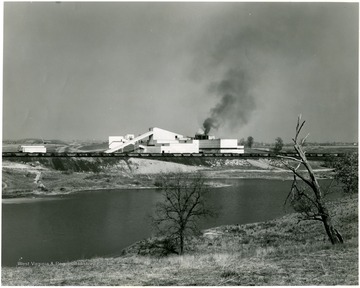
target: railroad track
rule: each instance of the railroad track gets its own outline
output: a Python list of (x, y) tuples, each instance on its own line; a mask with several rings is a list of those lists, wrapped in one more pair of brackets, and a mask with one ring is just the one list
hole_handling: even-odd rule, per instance
[[(279, 155), (289, 157), (297, 157), (296, 153), (283, 153), (279, 154), (267, 153), (246, 153), (242, 154), (230, 153), (113, 153), (91, 152), (78, 152), (74, 153), (70, 152), (56, 153), (57, 152), (39, 153), (9, 152), (3, 152), (2, 155), (3, 158), (10, 157), (114, 157), (127, 158), (131, 157), (142, 158), (181, 157), (222, 157), (243, 159), (252, 158), (277, 158)], [(344, 157), (347, 153), (307, 153), (307, 158), (312, 159), (322, 159), (332, 157)]]

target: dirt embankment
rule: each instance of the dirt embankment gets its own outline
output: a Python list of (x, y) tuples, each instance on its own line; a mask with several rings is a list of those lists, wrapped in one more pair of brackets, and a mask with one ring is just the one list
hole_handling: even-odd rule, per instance
[(153, 179), (155, 174), (178, 171), (189, 172), (193, 172), (201, 169), (201, 167), (163, 161), (131, 158), (130, 159), (108, 158), (57, 158), (8, 158), (3, 161), (2, 181), (3, 193), (3, 197), (7, 198), (12, 197), (19, 197), (41, 195), (65, 194), (77, 191), (86, 190), (120, 188), (138, 188), (153, 187)]
[[(91, 158), (87, 157), (59, 158), (24, 157), (18, 158), (3, 158), (3, 170), (2, 177), (3, 197), (7, 198), (40, 195), (67, 194), (75, 191), (101, 189), (124, 188), (143, 188), (154, 187), (154, 177), (158, 174), (180, 171), (192, 173), (196, 171), (202, 171), (211, 186), (222, 186), (220, 179), (237, 178), (263, 178), (290, 179), (291, 175), (280, 163), (273, 160), (260, 159), (256, 160), (212, 158), (165, 158), (161, 161), (156, 159), (99, 157)], [(320, 164), (314, 162), (313, 167), (329, 178), (331, 169), (324, 171)]]

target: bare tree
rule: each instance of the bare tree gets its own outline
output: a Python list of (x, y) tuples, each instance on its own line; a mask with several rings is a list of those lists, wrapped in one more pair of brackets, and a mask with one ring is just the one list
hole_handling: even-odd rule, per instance
[[(299, 158), (281, 156), (277, 156), (283, 159), (288, 159), (297, 163), (296, 167), (290, 165), (289, 163), (282, 161), (285, 166), (293, 172), (293, 183), (289, 194), (285, 202), (286, 202), (290, 199), (292, 205), (297, 212), (301, 212), (304, 220), (314, 220), (321, 221), (323, 224), (328, 237), (332, 244), (343, 243), (342, 235), (339, 232), (334, 226), (332, 219), (324, 200), (324, 194), (320, 186), (312, 168), (307, 159), (302, 146), (309, 134), (301, 140), (298, 139), (301, 131), (306, 121), (301, 122), (301, 115), (299, 115), (296, 128), (295, 138), (292, 139), (294, 143), (294, 148)], [(307, 176), (300, 172), (299, 169), (301, 166), (305, 166)], [(302, 181), (308, 189), (305, 188), (298, 184), (298, 178)]]
[(163, 199), (161, 202), (157, 203), (155, 215), (152, 220), (155, 227), (161, 235), (165, 235), (175, 242), (179, 249), (179, 255), (184, 253), (185, 237), (190, 234), (195, 234), (199, 232), (196, 221), (203, 217), (212, 216), (213, 212), (205, 206), (205, 195), (208, 191), (204, 183), (205, 179), (201, 173), (192, 174), (188, 173), (176, 172), (177, 173), (172, 173), (160, 175), (156, 180), (157, 186), (162, 189), (163, 195)]

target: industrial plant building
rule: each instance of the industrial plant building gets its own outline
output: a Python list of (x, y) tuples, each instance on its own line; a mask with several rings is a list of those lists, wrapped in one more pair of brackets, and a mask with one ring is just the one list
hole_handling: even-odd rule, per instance
[(21, 145), (18, 150), (20, 151), (18, 152), (31, 153), (46, 153), (46, 147), (43, 145)]
[(244, 146), (239, 146), (236, 139), (217, 139), (213, 136), (204, 134), (198, 134), (193, 137), (185, 137), (182, 135), (162, 129), (154, 127), (149, 129), (149, 131), (136, 137), (132, 134), (128, 134), (124, 136), (109, 136), (109, 148), (105, 153), (124, 152), (155, 153), (233, 153), (240, 154), (244, 153)]

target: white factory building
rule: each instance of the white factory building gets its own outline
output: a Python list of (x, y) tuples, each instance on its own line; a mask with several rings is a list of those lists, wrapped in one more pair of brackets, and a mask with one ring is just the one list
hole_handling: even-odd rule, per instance
[(235, 153), (240, 154), (244, 153), (244, 146), (239, 146), (236, 139), (217, 139), (213, 136), (203, 135), (195, 135), (195, 137), (185, 137), (182, 135), (162, 129), (154, 127), (149, 129), (149, 131), (136, 137), (132, 134), (128, 134), (124, 136), (109, 136), (109, 149), (104, 152), (108, 153), (119, 152), (117, 153), (133, 151), (141, 153)]
[(21, 145), (18, 150), (20, 151), (18, 152), (35, 153), (46, 153), (46, 147), (43, 145)]

